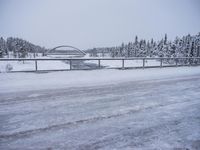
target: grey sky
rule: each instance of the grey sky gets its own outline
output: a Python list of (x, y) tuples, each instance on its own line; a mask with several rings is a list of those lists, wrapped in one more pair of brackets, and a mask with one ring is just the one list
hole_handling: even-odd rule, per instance
[(127, 42), (133, 40), (136, 34), (141, 38), (149, 39), (152, 37), (157, 40), (163, 37), (166, 32), (170, 39), (174, 39), (176, 35), (181, 36), (189, 33), (194, 34), (200, 32), (200, 0), (0, 0), (0, 35), (6, 38), (10, 36), (20, 37), (36, 44), (50, 48), (64, 44), (72, 45), (82, 49), (104, 46), (113, 46), (121, 44), (121, 42)]

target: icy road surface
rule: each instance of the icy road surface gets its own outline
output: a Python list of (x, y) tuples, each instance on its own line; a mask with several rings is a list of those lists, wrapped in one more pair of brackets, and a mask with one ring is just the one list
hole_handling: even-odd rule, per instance
[(70, 150), (93, 150), (97, 149), (114, 150), (151, 150), (155, 149), (170, 150), (200, 150), (200, 72), (193, 75), (170, 78), (122, 82), (114, 84), (110, 83), (103, 85), (95, 85), (91, 86), (70, 88), (70, 87), (56, 89), (24, 90), (0, 93), (0, 150), (16, 149), (23, 150), (55, 150), (59, 149)]

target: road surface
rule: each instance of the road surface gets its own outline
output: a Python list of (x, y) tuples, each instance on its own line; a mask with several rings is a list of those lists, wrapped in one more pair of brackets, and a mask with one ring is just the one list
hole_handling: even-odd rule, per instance
[(130, 150), (134, 149), (139, 150), (152, 149), (196, 150), (200, 150), (200, 76), (196, 75), (166, 79), (128, 82), (96, 86), (70, 88), (52, 89), (25, 91), (5, 93), (1, 93), (0, 104), (0, 150), (16, 149), (23, 150), (35, 149), (48, 150), (60, 149), (71, 150), (92, 150), (97, 149), (110, 150), (114, 149), (121, 150)]

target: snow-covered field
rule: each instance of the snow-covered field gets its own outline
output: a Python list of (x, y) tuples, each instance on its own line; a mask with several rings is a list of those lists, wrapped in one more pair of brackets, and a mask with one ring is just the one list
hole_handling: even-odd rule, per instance
[[(101, 60), (101, 65), (106, 67), (107, 68), (121, 68), (122, 66), (122, 60)], [(143, 60), (125, 60), (124, 63), (124, 67), (142, 67), (143, 65)], [(160, 62), (155, 60), (149, 60), (147, 61), (146, 59), (145, 64), (145, 66), (160, 66)], [(89, 63), (97, 63), (97, 61), (95, 60), (90, 60), (85, 62)]]
[(188, 149), (193, 150), (199, 150), (200, 148), (200, 84), (200, 67), (182, 67), (178, 68), (168, 68), (125, 70), (104, 70), (82, 71), (59, 72), (43, 73), (24, 73), (0, 74), (0, 150), (17, 149), (52, 149), (76, 149), (87, 150), (102, 149), (111, 150), (116, 149), (123, 150), (125, 149), (130, 150), (134, 149), (145, 150), (162, 149), (171, 150), (184, 150)]
[[(7, 68), (8, 63), (12, 68), (10, 71), (33, 71), (35, 70), (35, 62), (33, 61), (0, 61), (0, 72), (9, 72)], [(38, 70), (65, 70), (70, 68), (69, 63), (70, 62), (60, 61), (50, 61), (44, 60), (46, 61), (38, 61)], [(74, 63), (72, 63), (74, 69), (87, 69), (92, 68), (90, 69), (98, 68), (98, 60), (90, 60), (86, 61), (79, 61), (78, 66), (77, 65), (77, 61), (74, 61)], [(122, 61), (120, 60), (101, 60), (101, 66), (104, 68), (121, 68), (122, 66)], [(124, 67), (142, 67), (143, 65), (143, 61), (141, 60), (125, 60), (124, 63)], [(154, 60), (146, 60), (145, 62), (145, 66), (160, 66), (160, 61)], [(163, 64), (163, 66), (168, 65), (173, 65), (171, 64)], [(45, 58), (50, 58), (48, 57), (42, 57)]]
[[(35, 62), (33, 61), (5, 61), (7, 62), (0, 61), (0, 72), (6, 72), (7, 70), (6, 71), (6, 67), (9, 63), (12, 66), (12, 70), (10, 71), (34, 71), (35, 69)], [(66, 63), (62, 61), (38, 61), (38, 70), (56, 70), (69, 69), (69, 64)]]

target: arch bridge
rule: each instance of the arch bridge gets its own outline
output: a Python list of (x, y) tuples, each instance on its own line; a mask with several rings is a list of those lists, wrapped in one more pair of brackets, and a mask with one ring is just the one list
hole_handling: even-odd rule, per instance
[(58, 46), (54, 48), (47, 51), (46, 51), (45, 55), (58, 55), (73, 56), (77, 56), (81, 57), (87, 54), (83, 51), (73, 46), (67, 45), (60, 45), (62, 46)]

